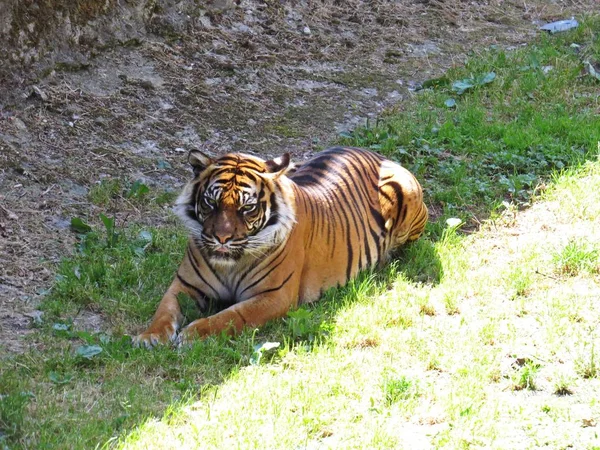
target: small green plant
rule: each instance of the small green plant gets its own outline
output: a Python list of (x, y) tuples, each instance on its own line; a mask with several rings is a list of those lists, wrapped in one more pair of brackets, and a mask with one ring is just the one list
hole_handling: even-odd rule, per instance
[(149, 187), (145, 184), (144, 184), (142, 180), (136, 180), (131, 186), (128, 191), (126, 195), (127, 198), (139, 200), (143, 199), (150, 191)]
[(460, 314), (460, 309), (458, 305), (457, 293), (453, 291), (444, 294), (444, 300), (443, 298), (445, 308), (448, 315), (453, 315)]
[(573, 390), (572, 386), (573, 384), (573, 380), (563, 375), (560, 375), (554, 384), (554, 394), (560, 396), (573, 395)]
[(115, 217), (110, 218), (103, 214), (100, 214), (100, 218), (105, 228), (106, 236), (106, 244), (109, 248), (115, 246), (119, 237), (119, 233), (117, 233), (115, 225)]
[(397, 378), (390, 378), (385, 380), (383, 384), (384, 401), (388, 407), (400, 401), (409, 399), (418, 396), (418, 390), (415, 382), (404, 376)]
[(90, 202), (98, 206), (107, 206), (115, 199), (119, 197), (122, 193), (122, 189), (123, 189), (121, 180), (113, 178), (108, 178), (102, 180), (93, 186), (91, 188), (88, 194), (88, 198)]
[(154, 199), (154, 203), (159, 206), (169, 205), (173, 204), (176, 198), (177, 198), (178, 192), (174, 191), (161, 191)]
[(270, 351), (279, 347), (281, 343), (277, 342), (262, 342), (264, 343), (257, 344), (253, 346), (254, 351), (250, 359), (250, 365), (259, 365), (264, 354)]
[(537, 390), (536, 380), (535, 379), (541, 367), (539, 364), (527, 359), (516, 375), (516, 380), (514, 386), (514, 390)]
[(588, 243), (576, 240), (570, 240), (566, 246), (560, 251), (554, 254), (553, 259), (556, 272), (561, 275), (572, 276), (576, 276), (583, 272), (592, 273), (600, 273), (600, 269), (599, 252), (596, 248), (592, 248)]
[(286, 321), (293, 338), (297, 340), (304, 340), (313, 343), (319, 338), (325, 336), (329, 333), (328, 326), (320, 320), (315, 311), (304, 307), (301, 307), (293, 311), (289, 311), (287, 315)]
[(533, 282), (533, 279), (530, 272), (526, 269), (520, 266), (517, 266), (510, 271), (507, 277), (508, 284), (510, 288), (513, 293), (512, 298), (523, 297), (527, 295), (530, 288)]

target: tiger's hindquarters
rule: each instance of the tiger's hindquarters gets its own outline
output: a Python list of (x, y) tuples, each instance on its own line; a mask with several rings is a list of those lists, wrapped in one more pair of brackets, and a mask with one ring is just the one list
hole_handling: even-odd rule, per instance
[(421, 236), (424, 231), (428, 218), (428, 210), (425, 204), (421, 201), (421, 209), (415, 217), (415, 221), (411, 225), (411, 231), (408, 238), (408, 241), (414, 241), (421, 237)]
[(428, 211), (426, 206), (423, 202), (423, 192), (418, 180), (406, 169), (391, 161), (384, 161), (381, 166), (379, 186), (379, 198), (382, 215), (386, 223), (386, 228), (390, 234), (390, 250), (393, 251), (407, 242), (416, 240), (422, 235), (428, 218)]

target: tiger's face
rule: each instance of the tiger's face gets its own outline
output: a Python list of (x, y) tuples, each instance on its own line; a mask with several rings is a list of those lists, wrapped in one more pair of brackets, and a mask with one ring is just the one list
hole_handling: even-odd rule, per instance
[(294, 212), (279, 180), (289, 169), (289, 154), (270, 162), (245, 154), (228, 154), (215, 161), (194, 150), (189, 156), (190, 163), (194, 169), (195, 179), (186, 186), (177, 203), (180, 215), (190, 230), (193, 238), (204, 256), (213, 264), (228, 265), (234, 264), (246, 255), (259, 257), (286, 236), (294, 222)]

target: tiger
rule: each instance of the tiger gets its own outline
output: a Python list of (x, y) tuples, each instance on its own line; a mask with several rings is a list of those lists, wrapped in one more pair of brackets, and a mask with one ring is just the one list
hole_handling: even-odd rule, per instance
[[(161, 343), (189, 344), (196, 339), (222, 333), (237, 334), (245, 327), (260, 327), (270, 320), (283, 317), (293, 308), (318, 300), (327, 289), (345, 284), (361, 271), (383, 265), (395, 249), (422, 236), (428, 217), (428, 210), (423, 200), (423, 191), (415, 176), (399, 164), (370, 151), (357, 148), (334, 147), (323, 151), (298, 166), (290, 162), (290, 153), (268, 160), (244, 153), (229, 153), (215, 159), (197, 150), (189, 151), (188, 160), (194, 175), (176, 201), (175, 210), (189, 231), (189, 238), (184, 257), (148, 328), (133, 339), (135, 345), (149, 348)], [(193, 298), (202, 312), (211, 305), (220, 308), (218, 313), (192, 321), (179, 332), (183, 317), (177, 297), (182, 292)]]

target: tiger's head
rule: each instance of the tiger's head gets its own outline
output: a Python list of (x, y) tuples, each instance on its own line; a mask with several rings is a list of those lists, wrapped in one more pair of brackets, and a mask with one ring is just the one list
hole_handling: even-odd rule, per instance
[(284, 240), (289, 234), (295, 222), (295, 210), (292, 190), (285, 174), (293, 170), (288, 153), (276, 159), (266, 161), (254, 156), (238, 153), (227, 154), (217, 159), (213, 159), (196, 150), (191, 150), (188, 160), (194, 171), (194, 179), (187, 184), (176, 203), (176, 210), (190, 231), (193, 238), (206, 258), (213, 264), (230, 265), (238, 261), (245, 256), (259, 257)]

